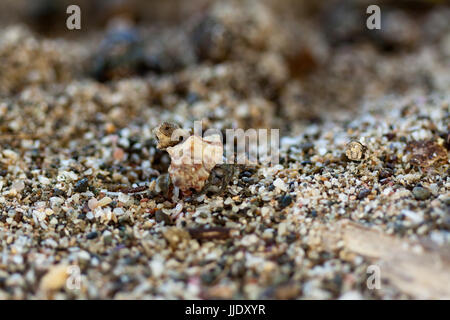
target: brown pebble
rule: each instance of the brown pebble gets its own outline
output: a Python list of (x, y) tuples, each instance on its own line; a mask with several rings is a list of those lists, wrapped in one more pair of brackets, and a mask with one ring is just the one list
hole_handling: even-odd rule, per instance
[(198, 228), (193, 228), (188, 230), (192, 238), (196, 239), (205, 240), (222, 239), (226, 239), (230, 237), (230, 231), (232, 231), (228, 228), (218, 227), (204, 228), (206, 227), (200, 227)]
[(160, 210), (157, 210), (155, 213), (155, 218), (156, 222), (160, 223), (164, 222), (166, 224), (164, 225), (168, 225), (172, 222), (171, 221), (170, 217)]
[(22, 221), (23, 214), (20, 212), (16, 212), (15, 216), (14, 217), (14, 221), (16, 221), (18, 223)]

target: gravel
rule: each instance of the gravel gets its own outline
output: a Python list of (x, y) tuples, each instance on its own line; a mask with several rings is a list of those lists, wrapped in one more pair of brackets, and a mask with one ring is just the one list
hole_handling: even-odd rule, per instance
[[(107, 52), (100, 40), (112, 41), (114, 31), (96, 25), (84, 36), (64, 39), (47, 38), (19, 24), (7, 24), (0, 35), (0, 286), (0, 299), (402, 299), (412, 298), (391, 283), (383, 283), (381, 290), (369, 290), (366, 285), (369, 260), (342, 250), (326, 251), (317, 240), (324, 225), (331, 226), (345, 218), (400, 239), (422, 240), (436, 246), (450, 246), (449, 212), (450, 186), (448, 147), (450, 97), (447, 22), (440, 28), (408, 28), (417, 14), (407, 11), (399, 27), (408, 32), (390, 38), (385, 34), (375, 37), (351, 27), (332, 42), (334, 24), (323, 26), (315, 16), (303, 18), (302, 13), (319, 11), (335, 17), (329, 21), (339, 21), (339, 13), (320, 5), (309, 11), (309, 2), (270, 4), (232, 1), (210, 5), (203, 14), (171, 24), (149, 25), (144, 22), (127, 31), (126, 41), (110, 45), (125, 45), (124, 51)], [(168, 175), (170, 156), (158, 147), (153, 131), (163, 122), (173, 122), (188, 130), (201, 118), (206, 128), (280, 128), (280, 163), (268, 165), (235, 165), (231, 171), (221, 167), (207, 191), (178, 195)], [(418, 13), (426, 26), (438, 18), (449, 21), (448, 7), (425, 7), (429, 8)], [(79, 288), (67, 287), (69, 266), (79, 272)], [(350, 141), (355, 149), (348, 151)]]

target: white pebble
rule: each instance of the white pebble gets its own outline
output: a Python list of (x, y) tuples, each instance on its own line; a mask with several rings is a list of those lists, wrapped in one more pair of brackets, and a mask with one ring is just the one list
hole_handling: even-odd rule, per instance
[(106, 197), (102, 198), (102, 199), (98, 201), (97, 205), (98, 207), (102, 207), (107, 205), (111, 203), (112, 201), (113, 200), (109, 197)]
[(277, 178), (273, 183), (274, 186), (278, 189), (285, 192), (288, 190), (288, 186), (279, 178)]

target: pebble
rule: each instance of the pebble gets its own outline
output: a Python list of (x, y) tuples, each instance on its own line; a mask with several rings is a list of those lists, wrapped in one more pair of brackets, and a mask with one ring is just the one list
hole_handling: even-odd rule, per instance
[(94, 239), (98, 237), (98, 234), (95, 230), (94, 232), (90, 232), (86, 237), (89, 241), (90, 240)]
[(288, 191), (288, 187), (284, 181), (279, 178), (277, 178), (273, 183), (274, 187), (280, 190), (285, 192)]
[(283, 209), (288, 206), (292, 203), (292, 197), (288, 194), (286, 195), (284, 195), (278, 198), (278, 202), (281, 209)]
[(91, 211), (95, 209), (96, 207), (97, 209), (98, 203), (98, 202), (96, 198), (91, 198), (88, 202), (88, 206)]
[(431, 196), (431, 192), (427, 189), (422, 187), (417, 186), (413, 188), (412, 192), (414, 196), (417, 200), (426, 200)]
[(369, 189), (363, 188), (365, 189), (363, 189), (358, 193), (357, 198), (359, 200), (361, 200), (368, 196), (371, 192), (371, 190)]
[(166, 224), (164, 225), (169, 225), (171, 221), (170, 222), (170, 217), (166, 214), (160, 210), (157, 210), (155, 213), (155, 218), (156, 222), (160, 223), (164, 222)]
[(43, 176), (39, 176), (39, 178), (38, 179), (41, 184), (48, 185), (51, 183), (50, 179), (47, 178)]
[(82, 178), (81, 180), (77, 181), (77, 182), (74, 187), (74, 191), (79, 193), (86, 192), (89, 185), (89, 180), (86, 178)]
[(102, 207), (107, 205), (111, 203), (112, 201), (113, 200), (109, 197), (105, 197), (101, 199), (100, 199), (97, 204), (97, 207)]
[(25, 185), (23, 181), (21, 180), (14, 182), (11, 187), (11, 189), (16, 190), (14, 191), (21, 192), (25, 187)]
[(57, 266), (52, 266), (42, 279), (40, 285), (41, 290), (46, 292), (59, 290), (64, 286), (69, 275), (68, 272), (68, 267), (65, 265), (55, 265)]

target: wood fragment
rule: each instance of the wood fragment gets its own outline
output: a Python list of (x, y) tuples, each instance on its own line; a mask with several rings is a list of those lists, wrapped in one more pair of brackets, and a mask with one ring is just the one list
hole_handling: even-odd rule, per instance
[(418, 299), (450, 299), (450, 260), (448, 248), (434, 247), (427, 246), (421, 241), (414, 242), (406, 239), (399, 239), (372, 228), (368, 228), (345, 219), (332, 227), (327, 227), (321, 238), (323, 246), (329, 250), (343, 249), (355, 253), (375, 262), (380, 266), (382, 279), (387, 280), (401, 291)]
[(192, 238), (200, 240), (227, 239), (231, 237), (230, 233), (231, 229), (227, 228), (219, 227), (212, 227), (210, 228), (201, 227), (197, 228), (192, 228), (188, 230), (189, 233)]

